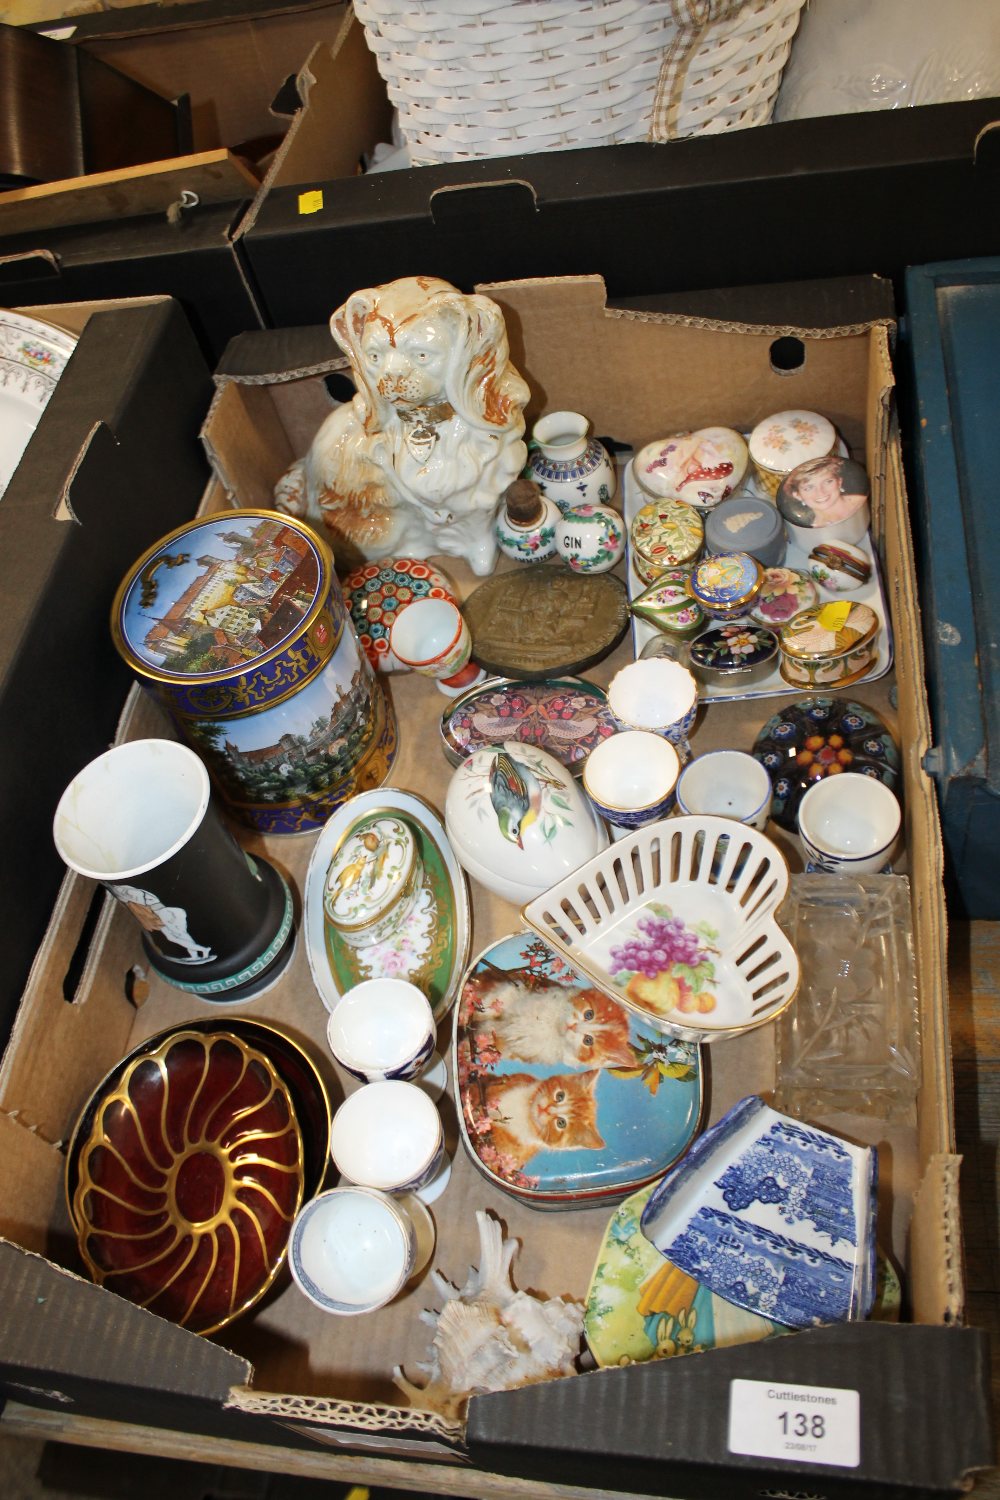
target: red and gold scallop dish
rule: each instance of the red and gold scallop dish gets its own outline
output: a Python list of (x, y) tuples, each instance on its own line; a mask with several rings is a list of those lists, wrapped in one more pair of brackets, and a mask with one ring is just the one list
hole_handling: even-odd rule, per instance
[(233, 1033), (178, 1029), (105, 1080), (82, 1114), (92, 1122), (79, 1152), (70, 1208), (82, 1257), (95, 1282), (201, 1335), (215, 1332), (256, 1303), (272, 1283), (284, 1260), (291, 1224), (303, 1197), (303, 1141), (291, 1094), (269, 1059)]

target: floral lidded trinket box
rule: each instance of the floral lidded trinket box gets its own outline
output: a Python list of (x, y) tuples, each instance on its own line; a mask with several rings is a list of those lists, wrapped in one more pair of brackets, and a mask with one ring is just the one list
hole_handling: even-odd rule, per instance
[(631, 565), (639, 579), (646, 585), (653, 583), (668, 569), (693, 565), (701, 553), (704, 541), (704, 522), (697, 510), (684, 500), (663, 499), (643, 504), (632, 518), (629, 533), (629, 548)]
[(689, 665), (694, 674), (707, 685), (717, 687), (737, 687), (741, 689), (762, 681), (771, 673), (778, 651), (778, 638), (772, 631), (745, 620), (716, 626), (706, 631), (690, 644)]
[(616, 727), (607, 705), (606, 691), (583, 679), (575, 677), (545, 679), (533, 682), (493, 677), (467, 691), (446, 709), (439, 724), (444, 753), (453, 766), (458, 766), (473, 752), (506, 741), (534, 744), (548, 752), (575, 775), (579, 774), (591, 750), (615, 733)]
[(768, 494), (774, 499), (783, 480), (800, 464), (810, 459), (826, 457), (836, 451), (839, 441), (836, 429), (828, 418), (816, 412), (804, 410), (787, 410), (770, 415), (753, 428), (747, 442), (754, 476)]

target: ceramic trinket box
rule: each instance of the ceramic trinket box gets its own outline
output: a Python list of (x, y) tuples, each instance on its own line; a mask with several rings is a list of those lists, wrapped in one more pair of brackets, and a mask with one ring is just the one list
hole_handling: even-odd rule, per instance
[(719, 620), (732, 620), (740, 618), (751, 610), (763, 585), (764, 569), (755, 558), (744, 552), (732, 552), (704, 558), (693, 570), (688, 579), (687, 586), (690, 595), (708, 618)]
[(664, 570), (647, 588), (630, 601), (630, 609), (634, 615), (646, 621), (665, 634), (680, 640), (689, 639), (701, 631), (705, 623), (705, 615), (700, 607), (691, 597), (687, 588), (687, 579), (690, 569), (682, 568), (670, 568)]
[(511, 740), (472, 752), (453, 773), (446, 796), (445, 821), (450, 843), (465, 871), (488, 889), (518, 904), (533, 897), (607, 846), (608, 834), (576, 780), (556, 758), (538, 747)]
[(839, 438), (834, 425), (827, 417), (813, 411), (787, 410), (769, 416), (754, 427), (748, 439), (749, 454), (754, 475), (767, 494), (774, 498), (783, 480), (800, 464), (811, 459), (826, 457), (837, 450)]
[(691, 432), (683, 432), (649, 443), (640, 449), (633, 462), (633, 474), (640, 489), (652, 499), (679, 499), (703, 509), (709, 509), (735, 492), (743, 481), (748, 463), (747, 444), (739, 432), (725, 427), (711, 427)]
[[(464, 873), (449, 843), (440, 816), (417, 794), (393, 788), (361, 794), (332, 817), (317, 839), (307, 870), (303, 900), (305, 937), (311, 976), (325, 1008), (333, 1012), (343, 994), (367, 980), (392, 977), (411, 981), (426, 995), (438, 1022), (452, 1005), (468, 957), (471, 929), (469, 894)], [(328, 917), (326, 903), (330, 867), (347, 832), (367, 816), (403, 821), (414, 836), (421, 874), (413, 902), (400, 927), (384, 940), (358, 947), (350, 944)]]
[(757, 623), (771, 629), (778, 629), (786, 622), (802, 611), (811, 607), (818, 602), (818, 592), (816, 584), (811, 577), (798, 569), (787, 567), (766, 568), (759, 593), (750, 611), (751, 618)]
[(798, 464), (779, 485), (776, 498), (777, 507), (784, 519), (790, 541), (805, 551), (818, 542), (842, 542), (856, 544), (862, 541), (870, 523), (870, 479), (860, 463), (836, 453), (818, 457)]
[(855, 1146), (830, 1133), (777, 1113), (753, 1095), (744, 1099), (699, 1138), (682, 1162), (670, 1171), (651, 1196), (642, 1214), (641, 1230), (669, 1262), (737, 1306), (795, 1328), (865, 1318), (871, 1310), (876, 1290), (875, 1201), (878, 1161), (875, 1149)]
[(766, 722), (755, 740), (752, 752), (769, 773), (773, 789), (772, 818), (785, 830), (795, 832), (798, 806), (807, 788), (821, 778), (853, 770), (877, 778), (894, 790), (900, 785), (900, 758), (898, 745), (883, 720), (870, 708), (853, 700), (816, 695), (791, 702)]
[(560, 510), (587, 503), (605, 505), (614, 497), (617, 486), (615, 466), (610, 454), (601, 442), (590, 434), (590, 422), (583, 414), (569, 411), (558, 411), (547, 414), (538, 420), (532, 429), (525, 475), (537, 484), (545, 497), (555, 502)]
[(780, 632), (780, 671), (784, 680), (796, 686), (847, 686), (868, 672), (877, 658), (879, 632), (881, 627), (878, 615), (870, 606), (859, 602), (838, 601), (816, 606), (802, 612), (784, 625)]
[(709, 554), (744, 552), (754, 557), (766, 568), (776, 567), (783, 562), (787, 544), (784, 525), (781, 515), (772, 503), (752, 496), (737, 496), (720, 503), (705, 519), (705, 550)]
[(604, 690), (581, 678), (571, 677), (528, 682), (499, 678), (490, 679), (460, 696), (442, 715), (440, 730), (444, 753), (454, 767), (475, 751), (510, 740), (537, 745), (553, 756), (576, 776), (593, 749), (616, 732)]
[(692, 671), (706, 686), (744, 688), (759, 683), (770, 675), (778, 652), (778, 638), (772, 631), (747, 621), (719, 625), (705, 631), (690, 644), (688, 660)]
[(859, 590), (869, 583), (873, 571), (871, 558), (862, 547), (841, 541), (836, 543), (828, 542), (818, 542), (809, 550), (808, 565), (811, 576), (816, 583), (831, 592), (843, 593)]
[(328, 868), (324, 893), (324, 906), (327, 918), (347, 944), (355, 948), (385, 942), (404, 925), (423, 881), (423, 869), (414, 832), (404, 818), (382, 811), (363, 816), (348, 829)]
[(659, 579), (665, 570), (692, 565), (701, 554), (704, 541), (704, 524), (701, 516), (693, 506), (682, 500), (666, 499), (646, 503), (635, 513), (629, 529), (630, 559), (632, 567), (641, 581), (648, 585)]
[(665, 1039), (592, 985), (536, 936), (521, 931), (492, 945), (469, 967), (455, 1014), (454, 1069), (460, 1103), (463, 1144), (475, 1165), (496, 1186), (538, 1208), (576, 1208), (611, 1202), (660, 1175), (688, 1147), (697, 1130), (703, 1101), (700, 1050), (692, 1044)]

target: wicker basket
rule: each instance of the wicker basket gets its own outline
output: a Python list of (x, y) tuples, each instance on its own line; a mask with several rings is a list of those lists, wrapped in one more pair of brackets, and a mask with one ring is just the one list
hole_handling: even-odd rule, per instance
[(661, 141), (758, 125), (769, 119), (804, 0), (355, 0), (355, 8), (399, 119), (413, 165), (643, 140)]

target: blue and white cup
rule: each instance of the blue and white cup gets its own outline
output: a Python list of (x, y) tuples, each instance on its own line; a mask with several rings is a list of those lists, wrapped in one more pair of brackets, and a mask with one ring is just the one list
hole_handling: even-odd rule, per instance
[(711, 815), (731, 818), (763, 832), (769, 820), (773, 795), (770, 777), (765, 767), (750, 754), (739, 750), (723, 749), (705, 753), (691, 760), (681, 773), (677, 785), (677, 810), (684, 815)]
[(436, 1031), (431, 1005), (423, 992), (412, 982), (392, 977), (377, 977), (355, 985), (341, 995), (327, 1021), (327, 1039), (334, 1057), (346, 1071), (364, 1084), (389, 1080), (415, 1081), (434, 1098), (440, 1097), (447, 1080), (445, 1060), (435, 1051)]
[(609, 686), (607, 700), (609, 711), (618, 729), (648, 731), (664, 738), (674, 745), (683, 764), (690, 756), (689, 736), (694, 726), (698, 707), (698, 684), (692, 673), (679, 662), (665, 657), (648, 657), (631, 662), (616, 673)]
[(590, 751), (582, 772), (583, 787), (595, 811), (610, 825), (613, 836), (618, 837), (666, 817), (673, 811), (680, 761), (677, 751), (669, 741), (650, 731), (625, 729), (610, 736)]
[(392, 1301), (429, 1262), (435, 1242), (433, 1219), (418, 1199), (401, 1200), (364, 1186), (338, 1186), (311, 1199), (301, 1208), (292, 1225), (289, 1241), (289, 1264), (295, 1284), (314, 1305), (327, 1313), (348, 1316), (374, 1311)]
[(878, 779), (858, 772), (847, 772), (815, 782), (802, 797), (797, 814), (797, 828), (809, 870), (846, 875), (863, 875), (885, 871), (891, 864), (900, 841), (902, 813), (900, 804), (893, 791)]
[(416, 1194), (425, 1204), (434, 1201), (446, 1188), (452, 1167), (446, 1150), (442, 1119), (435, 1103), (416, 1083), (392, 1080), (368, 1083), (348, 1096), (332, 1118), (330, 1149), (333, 1162), (340, 1174), (352, 1184), (371, 1187), (390, 1194)]

